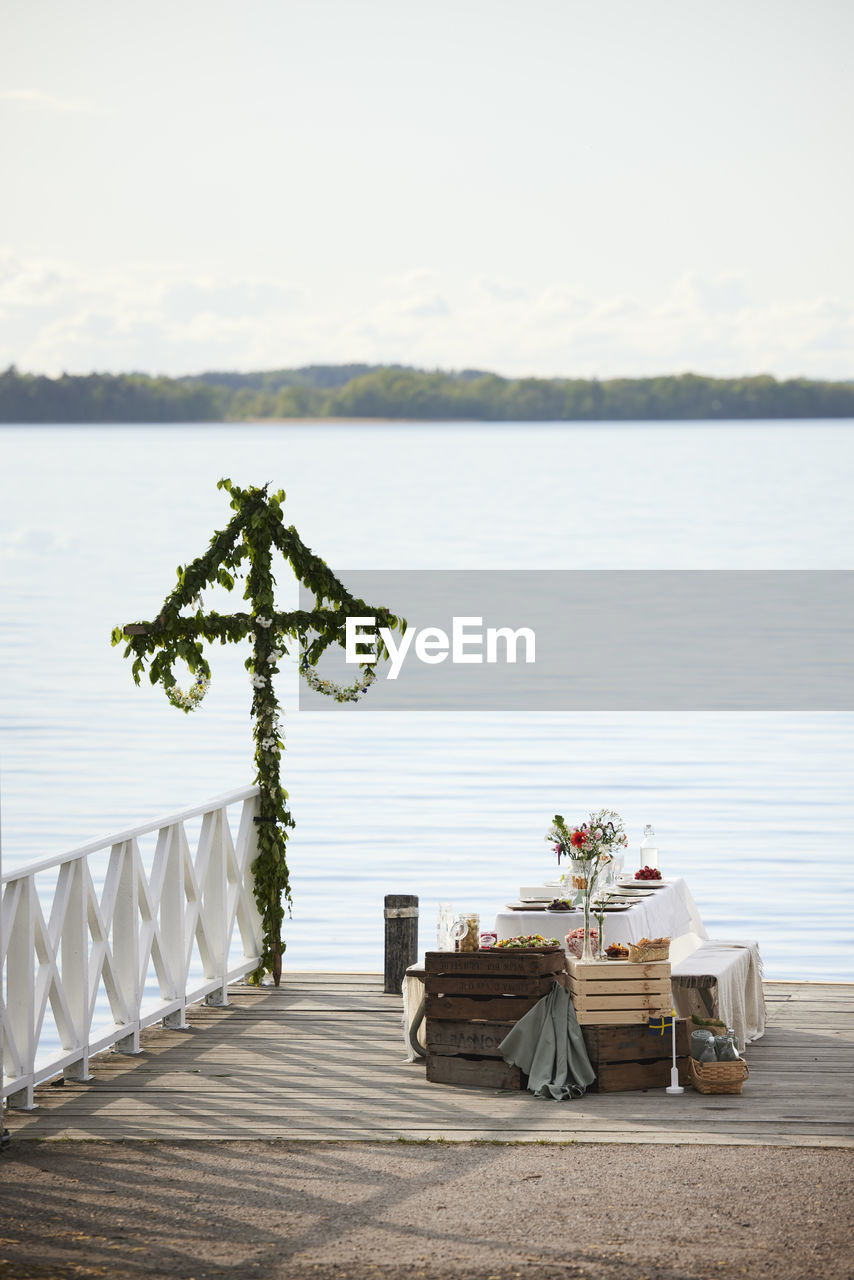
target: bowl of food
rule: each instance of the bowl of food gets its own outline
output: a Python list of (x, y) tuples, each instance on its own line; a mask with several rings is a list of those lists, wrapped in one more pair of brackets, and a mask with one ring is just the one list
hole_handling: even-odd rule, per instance
[[(566, 950), (577, 959), (580, 959), (582, 954), (584, 941), (584, 928), (581, 927), (569, 932), (566, 936)], [(598, 948), (599, 932), (595, 927), (590, 927), (590, 934), (591, 944), (594, 950)]]

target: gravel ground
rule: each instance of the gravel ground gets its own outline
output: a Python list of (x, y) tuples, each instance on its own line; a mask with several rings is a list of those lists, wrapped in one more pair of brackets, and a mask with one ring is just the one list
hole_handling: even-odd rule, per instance
[(401, 1276), (446, 1280), (691, 1280), (702, 1277), (802, 1277), (849, 1280), (854, 1276), (854, 1151), (841, 1149), (537, 1144), (198, 1142), (193, 1143), (17, 1142), (0, 1155), (0, 1278), (179, 1277), (185, 1280), (263, 1275), (271, 1280), (392, 1280)]

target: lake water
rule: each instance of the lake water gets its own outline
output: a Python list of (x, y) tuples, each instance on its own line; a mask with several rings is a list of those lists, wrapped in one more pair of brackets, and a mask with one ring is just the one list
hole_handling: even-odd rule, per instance
[[(108, 642), (114, 624), (153, 615), (175, 581), (175, 568), (201, 553), (232, 513), (214, 482), (225, 474), (241, 485), (271, 483), (288, 491), (285, 518), (334, 569), (676, 569), (849, 569), (854, 567), (854, 423), (440, 425), (328, 424), (0, 428), (2, 613), (0, 622), (3, 866), (10, 869), (250, 783), (252, 774), (248, 683), (240, 650), (215, 649), (211, 689), (202, 709), (187, 717), (170, 707), (160, 689), (133, 686), (129, 665)], [(526, 884), (551, 878), (555, 868), (543, 835), (555, 811), (580, 819), (599, 806), (616, 808), (626, 820), (634, 860), (645, 822), (655, 822), (665, 873), (685, 875), (712, 936), (759, 939), (768, 977), (854, 980), (850, 894), (854, 889), (854, 715), (838, 713), (776, 714), (367, 713), (360, 705), (333, 715), (297, 712), (294, 677), (282, 676), (287, 742), (283, 771), (297, 825), (289, 846), (294, 902), (286, 962), (295, 968), (381, 969), (384, 893), (417, 893), (421, 900), (421, 945), (431, 945), (439, 899), (490, 918)], [(282, 603), (296, 600), (295, 586), (281, 572)]]

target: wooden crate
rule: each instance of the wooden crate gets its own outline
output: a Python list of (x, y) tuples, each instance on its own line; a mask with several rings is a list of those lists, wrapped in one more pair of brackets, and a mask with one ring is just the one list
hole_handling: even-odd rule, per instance
[[(662, 1035), (651, 1035), (645, 1025), (613, 1025), (593, 1023), (581, 1027), (589, 1058), (598, 1078), (588, 1091), (606, 1093), (668, 1087), (671, 1083), (672, 1049), (672, 1033), (669, 1029)], [(676, 1040), (678, 1077), (683, 1085), (688, 1081), (689, 1032), (686, 1020), (677, 1020)]]
[(440, 1019), (515, 1022), (551, 989), (555, 974), (564, 971), (564, 951), (536, 952), (488, 950), (468, 953), (428, 952), (425, 958), (426, 1014), (428, 1022)]
[(426, 1027), (426, 1047), (428, 1052), (442, 1056), (469, 1055), (501, 1059), (501, 1055), (498, 1046), (515, 1024), (511, 1022), (492, 1022), (428, 1020)]
[(428, 952), (425, 958), (427, 1080), (434, 1082), (506, 1089), (524, 1089), (528, 1083), (525, 1075), (502, 1060), (498, 1046), (518, 1019), (550, 991), (554, 980), (564, 969), (564, 951), (547, 952), (489, 951), (466, 953)]
[(427, 974), (433, 974), (507, 977), (516, 975), (530, 977), (564, 971), (566, 955), (562, 948), (546, 951), (494, 949), (472, 952), (426, 952), (424, 969)]
[(672, 1007), (670, 961), (638, 963), (608, 961), (584, 963), (569, 955), (567, 962), (569, 989), (579, 1024), (583, 1026), (590, 1024), (626, 1025), (644, 1023), (652, 1016), (670, 1015)]

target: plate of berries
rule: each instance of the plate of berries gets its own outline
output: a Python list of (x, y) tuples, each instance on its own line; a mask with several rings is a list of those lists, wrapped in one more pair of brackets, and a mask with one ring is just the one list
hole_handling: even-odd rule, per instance
[(644, 866), (634, 873), (634, 882), (642, 882), (652, 887), (658, 886), (663, 883), (660, 870), (648, 866)]

